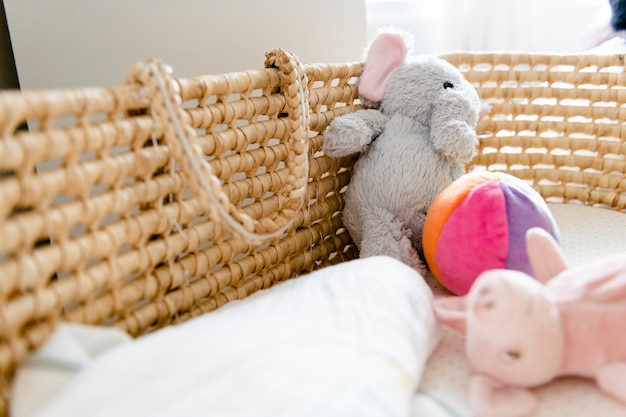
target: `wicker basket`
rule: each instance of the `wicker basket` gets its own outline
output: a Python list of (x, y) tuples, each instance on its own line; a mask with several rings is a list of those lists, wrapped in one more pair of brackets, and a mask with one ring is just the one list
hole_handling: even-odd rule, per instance
[[(353, 157), (334, 161), (320, 153), (324, 129), (333, 118), (359, 108), (354, 83), (362, 68), (362, 63), (301, 65), (293, 54), (279, 49), (267, 55), (266, 69), (174, 80), (164, 65), (154, 60), (131, 67), (126, 85), (118, 87), (0, 94), (0, 393), (0, 415), (6, 414), (11, 380), (16, 368), (28, 353), (42, 344), (61, 320), (117, 327), (135, 336), (211, 311), (224, 304), (302, 273), (357, 257), (357, 252), (341, 222), (342, 194), (348, 184)], [(443, 57), (459, 67), (493, 109), (479, 124), (480, 147), (471, 168), (507, 171), (531, 183), (549, 202), (574, 202), (626, 210), (626, 80), (622, 56), (563, 56), (507, 54), (451, 54)]]

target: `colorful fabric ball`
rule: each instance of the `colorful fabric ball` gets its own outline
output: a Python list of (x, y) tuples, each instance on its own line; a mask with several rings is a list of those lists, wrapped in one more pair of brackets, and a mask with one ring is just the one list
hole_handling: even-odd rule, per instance
[(474, 281), (482, 272), (492, 269), (511, 269), (521, 271), (534, 276), (526, 250), (525, 237), (526, 231), (533, 227), (542, 227), (559, 241), (559, 229), (546, 203), (538, 192), (525, 182), (509, 174), (485, 171), (466, 174), (457, 180), (441, 192), (430, 207), (426, 217), (423, 232), (423, 245), (424, 253), (429, 269), (441, 284), (456, 295), (466, 295)]

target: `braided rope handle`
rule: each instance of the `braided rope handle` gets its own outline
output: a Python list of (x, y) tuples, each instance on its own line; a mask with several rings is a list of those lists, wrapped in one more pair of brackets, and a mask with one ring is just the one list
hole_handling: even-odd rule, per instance
[(172, 154), (172, 158), (180, 162), (182, 171), (188, 178), (191, 191), (213, 210), (235, 231), (252, 243), (257, 244), (280, 236), (294, 223), (298, 211), (304, 206), (309, 172), (308, 165), (309, 111), (307, 91), (308, 82), (304, 69), (295, 56), (288, 52), (280, 49), (267, 53), (266, 66), (277, 67), (281, 74), (281, 88), (285, 96), (285, 108), (290, 124), (290, 134), (287, 140), (288, 154), (286, 165), (288, 172), (288, 179), (282, 191), (285, 195), (278, 210), (270, 216), (259, 220), (254, 219), (238, 210), (223, 191), (221, 182), (205, 159), (197, 140), (197, 135), (194, 129), (186, 123), (178, 86), (174, 78), (170, 75), (171, 70), (158, 60), (151, 60), (139, 63), (128, 69), (127, 83), (138, 83), (146, 88), (152, 107), (152, 115), (163, 128), (165, 140)]

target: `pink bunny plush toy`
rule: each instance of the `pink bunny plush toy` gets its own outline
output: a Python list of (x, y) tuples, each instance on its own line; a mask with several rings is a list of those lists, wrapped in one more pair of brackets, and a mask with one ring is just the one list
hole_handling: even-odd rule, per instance
[(528, 231), (526, 237), (529, 258), (537, 279), (513, 270), (490, 270), (479, 276), (465, 297), (442, 297), (435, 302), (435, 313), (440, 322), (464, 333), (466, 354), (475, 374), (472, 378), (470, 389), (470, 407), (475, 417), (518, 417), (528, 415), (537, 406), (537, 400), (529, 389), (546, 383), (559, 376), (580, 376), (594, 379), (601, 390), (618, 400), (626, 403), (626, 253), (610, 256), (580, 267), (568, 269), (558, 246), (552, 237), (542, 229), (534, 228)]

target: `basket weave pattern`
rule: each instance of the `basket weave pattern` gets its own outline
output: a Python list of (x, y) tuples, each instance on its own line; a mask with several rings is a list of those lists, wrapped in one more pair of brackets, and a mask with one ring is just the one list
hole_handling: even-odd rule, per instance
[[(0, 94), (0, 415), (6, 414), (11, 380), (16, 367), (31, 350), (41, 345), (60, 321), (115, 326), (137, 336), (206, 312), (301, 273), (356, 257), (357, 252), (341, 222), (342, 194), (348, 184), (353, 158), (331, 159), (320, 153), (324, 129), (333, 118), (359, 108), (354, 81), (362, 69), (362, 63), (301, 65), (293, 55), (280, 49), (267, 55), (266, 69), (174, 80), (156, 60), (130, 68), (126, 85), (118, 87)], [(480, 143), (477, 156), (468, 168), (506, 171), (530, 182), (548, 201), (581, 203), (626, 211), (626, 77), (621, 56), (562, 56), (511, 54), (454, 54), (443, 57), (459, 67), (493, 108), (478, 126)]]
[[(268, 69), (169, 81), (165, 92), (150, 87), (149, 64), (131, 68), (128, 85), (116, 88), (16, 93), (0, 94), (0, 364), (5, 410), (12, 371), (27, 353), (43, 343), (59, 320), (116, 326), (135, 336), (210, 311), (225, 303), (313, 269), (357, 256), (346, 230), (341, 227), (342, 189), (348, 184), (351, 159), (332, 160), (321, 154), (322, 132), (333, 116), (355, 110), (354, 78), (360, 73), (361, 64), (301, 66), (288, 52), (280, 51), (267, 56)], [(163, 118), (157, 104), (178, 93), (178, 109), (195, 151), (199, 152), (200, 177), (190, 169), (191, 160), (170, 132), (176, 115)], [(199, 183), (199, 179), (212, 180), (223, 194), (217, 197), (243, 229), (266, 239), (244, 238), (226, 223)], [(27, 121), (30, 130), (19, 129)]]
[(622, 55), (603, 56), (508, 54), (455, 54), (444, 57), (465, 71), (466, 77), (477, 87), (480, 97), (492, 104), (492, 110), (479, 125), (480, 144), (479, 152), (469, 168), (504, 171), (526, 180), (537, 189), (546, 200), (552, 202), (573, 202), (621, 210), (626, 209), (626, 77)]

